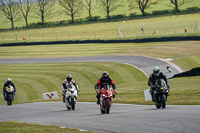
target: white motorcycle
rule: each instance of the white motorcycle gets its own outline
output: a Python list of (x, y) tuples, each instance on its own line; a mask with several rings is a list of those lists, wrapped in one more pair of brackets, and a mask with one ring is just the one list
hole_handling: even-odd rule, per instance
[(77, 101), (77, 93), (78, 93), (75, 86), (72, 84), (68, 84), (70, 85), (67, 85), (66, 93), (65, 94), (65, 98), (66, 106), (68, 110), (75, 110), (75, 105)]

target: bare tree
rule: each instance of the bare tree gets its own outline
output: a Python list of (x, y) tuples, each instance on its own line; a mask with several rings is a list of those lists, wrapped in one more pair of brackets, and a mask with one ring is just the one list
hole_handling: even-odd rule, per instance
[(24, 17), (26, 25), (27, 28), (28, 26), (28, 16), (32, 7), (33, 7), (33, 3), (32, 2), (34, 1), (30, 0), (18, 0), (18, 4), (19, 8), (21, 11), (23, 17)]
[(117, 8), (123, 6), (120, 4), (121, 0), (99, 0), (101, 7), (102, 10), (106, 12), (107, 16), (107, 19), (111, 18), (110, 17), (110, 13), (117, 9)]
[(91, 22), (92, 14), (92, 10), (95, 9), (96, 5), (97, 7), (98, 0), (84, 0), (83, 6), (87, 9), (89, 15), (89, 19)]
[(36, 0), (35, 5), (36, 13), (40, 18), (43, 25), (44, 23), (47, 19), (49, 19), (50, 16), (53, 10), (54, 5), (56, 1), (54, 0)]
[(83, 1), (81, 0), (59, 0), (60, 5), (65, 9), (65, 13), (69, 16), (71, 17), (71, 22), (74, 23), (74, 17), (79, 15), (83, 8)]
[(134, 9), (139, 8), (143, 16), (144, 14), (145, 16), (145, 9), (146, 9), (150, 7), (150, 5), (156, 4), (157, 3), (156, 0), (128, 0), (129, 6), (129, 10), (133, 10)]
[(11, 23), (12, 29), (14, 29), (14, 23), (16, 19), (17, 15), (19, 11), (19, 9), (17, 5), (17, 1), (15, 0), (0, 0), (0, 11), (1, 9), (3, 13), (7, 18), (8, 19), (9, 19)]
[(178, 12), (179, 12), (179, 7), (183, 5), (184, 5), (187, 0), (170, 0), (171, 4), (173, 4), (175, 8), (175, 11)]

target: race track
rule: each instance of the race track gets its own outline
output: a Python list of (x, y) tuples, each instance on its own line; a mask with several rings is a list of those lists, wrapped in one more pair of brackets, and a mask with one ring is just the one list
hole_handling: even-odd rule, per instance
[(57, 125), (61, 127), (67, 127), (106, 133), (200, 133), (200, 106), (168, 105), (166, 109), (157, 109), (152, 105), (141, 105), (119, 104), (114, 104), (112, 105), (110, 114), (106, 114), (102, 115), (98, 106), (94, 103), (77, 103), (75, 111), (68, 111), (66, 108), (64, 103), (58, 102), (42, 102), (38, 103), (18, 104), (11, 106), (0, 106), (0, 121), (17, 121), (29, 123), (34, 123), (48, 125)]
[[(157, 132), (168, 133), (200, 133), (200, 106), (167, 105), (166, 109), (156, 109), (156, 107), (152, 105), (142, 105), (120, 104), (114, 104), (112, 105), (110, 114), (102, 115), (98, 106), (94, 103), (77, 103), (75, 111), (68, 111), (66, 108), (64, 103), (58, 102), (36, 102), (38, 103), (17, 104), (10, 106), (5, 106), (7, 105), (0, 106), (0, 121), (17, 121), (29, 123), (34, 123), (48, 125), (57, 125), (61, 127), (77, 128), (80, 129), (93, 131), (97, 132), (114, 133), (153, 133)], [(93, 57), (75, 57), (53, 58), (41, 58), (19, 59), (0, 59), (0, 64), (15, 63), (48, 63), (71, 62), (115, 62), (129, 64), (135, 66), (143, 72), (148, 76), (152, 73), (152, 67), (156, 65), (160, 67), (162, 72), (166, 74), (168, 78), (180, 72), (182, 70), (175, 65), (169, 64), (162, 60), (156, 59), (150, 57), (138, 56), (97, 56)], [(165, 69), (168, 64), (171, 68), (172, 72), (170, 73)]]
[[(12, 64), (31, 63), (52, 63), (71, 62), (115, 62), (129, 64), (134, 66), (138, 68), (142, 71), (148, 76), (152, 73), (152, 70), (153, 66), (159, 66), (162, 72), (165, 73), (168, 78), (173, 76), (173, 75), (178, 73), (181, 72), (181, 69), (177, 66), (176, 65), (171, 63), (169, 65), (167, 62), (163, 61), (162, 60), (144, 56), (86, 56), (84, 57), (72, 57), (54, 58), (31, 58), (13, 59), (0, 59), (0, 64)], [(167, 71), (166, 66), (170, 66), (172, 72), (170, 73)]]

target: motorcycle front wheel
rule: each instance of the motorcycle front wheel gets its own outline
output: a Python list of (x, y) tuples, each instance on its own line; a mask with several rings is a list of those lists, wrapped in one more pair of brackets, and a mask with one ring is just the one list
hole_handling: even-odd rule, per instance
[(163, 93), (160, 97), (162, 108), (165, 108), (166, 106), (166, 95), (164, 94)]
[(7, 97), (7, 105), (12, 105), (12, 95), (10, 93)]
[(74, 98), (71, 98), (71, 106), (72, 110), (75, 110), (75, 103)]
[(109, 100), (106, 100), (106, 104), (105, 111), (106, 109), (106, 114), (109, 114), (110, 110), (110, 104)]

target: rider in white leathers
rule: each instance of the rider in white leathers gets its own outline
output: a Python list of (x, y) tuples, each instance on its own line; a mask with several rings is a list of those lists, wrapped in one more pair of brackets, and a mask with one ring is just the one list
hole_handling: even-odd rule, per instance
[(62, 96), (63, 94), (63, 102), (65, 102), (65, 96), (66, 90), (68, 85), (70, 84), (74, 85), (77, 91), (78, 92), (79, 92), (79, 88), (75, 81), (72, 79), (72, 75), (69, 74), (65, 77), (67, 78), (63, 81), (62, 85), (63, 91)]

